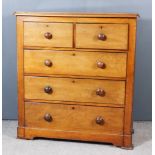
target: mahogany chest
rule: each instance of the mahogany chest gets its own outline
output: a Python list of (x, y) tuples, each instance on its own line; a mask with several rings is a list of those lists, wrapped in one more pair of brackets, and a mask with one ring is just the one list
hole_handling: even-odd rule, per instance
[(32, 13), (16, 12), (17, 22), (17, 42), (18, 64), (18, 128), (17, 132), (18, 138), (31, 139), (38, 137), (55, 138), (76, 140), (112, 143), (113, 145), (128, 148), (132, 148), (132, 109), (133, 95), (134, 73), (135, 50), (136, 36), (136, 28), (137, 14), (93, 14), (71, 13)]

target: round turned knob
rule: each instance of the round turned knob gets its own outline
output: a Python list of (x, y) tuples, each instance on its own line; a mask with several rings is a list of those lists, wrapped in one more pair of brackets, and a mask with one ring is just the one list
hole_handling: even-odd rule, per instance
[(105, 41), (107, 37), (105, 37), (107, 36), (101, 33), (98, 35), (98, 39), (102, 41)]
[(48, 60), (48, 59), (44, 61), (45, 66), (51, 67), (52, 65), (52, 64), (51, 60)]
[(102, 116), (98, 116), (96, 119), (96, 124), (103, 125), (104, 124), (104, 120)]
[(52, 39), (52, 34), (50, 32), (46, 32), (44, 35), (45, 38), (48, 39)]
[(97, 67), (102, 69), (106, 68), (106, 64), (102, 62), (98, 61), (100, 62), (97, 62)]
[(44, 120), (48, 121), (46, 122), (51, 122), (53, 120), (51, 115), (48, 113), (44, 115)]
[(99, 88), (96, 90), (96, 95), (101, 96), (105, 96), (105, 91), (103, 89)]
[(50, 86), (46, 86), (44, 89), (45, 93), (48, 93), (49, 94), (53, 92), (52, 88)]

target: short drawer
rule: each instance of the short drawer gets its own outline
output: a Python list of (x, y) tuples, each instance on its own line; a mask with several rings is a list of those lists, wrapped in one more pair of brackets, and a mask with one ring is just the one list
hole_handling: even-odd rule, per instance
[(128, 24), (76, 24), (76, 48), (84, 48), (103, 49), (118, 49), (127, 50), (128, 48)]
[(101, 133), (118, 134), (122, 134), (123, 128), (123, 120), (124, 112), (123, 108), (115, 108), (105, 107), (107, 108), (101, 107), (86, 106), (72, 105), (58, 104), (36, 103), (31, 103), (27, 102), (26, 104), (25, 102), (25, 125), (26, 127), (37, 128), (42, 128), (54, 130), (65, 131), (78, 131), (92, 133)]
[(61, 78), (45, 77), (41, 77), (25, 76), (24, 80), (25, 90), (25, 99), (34, 99), (32, 100), (39, 99), (44, 100), (63, 101), (67, 101), (84, 102), (99, 103), (118, 104), (124, 104), (125, 88), (125, 81), (97, 80), (89, 79), (85, 79), (65, 78)]
[(24, 25), (24, 46), (28, 46), (29, 47), (33, 46), (44, 47), (72, 47), (73, 37), (73, 27), (71, 23), (47, 23), (29, 22), (25, 22)]
[(126, 77), (126, 60), (127, 56), (126, 53), (114, 53), (94, 52), (87, 52), (61, 51), (57, 51), (37, 50), (25, 50), (24, 53), (24, 72), (27, 73), (40, 73), (44, 74), (61, 75), (70, 75), (87, 76), (91, 76), (116, 77)]

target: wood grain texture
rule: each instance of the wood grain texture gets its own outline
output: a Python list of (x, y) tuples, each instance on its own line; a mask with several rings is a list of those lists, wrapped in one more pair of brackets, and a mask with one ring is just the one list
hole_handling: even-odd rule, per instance
[(132, 19), (130, 21), (130, 25), (129, 42), (129, 50), (127, 64), (127, 73), (126, 90), (125, 108), (124, 125), (124, 134), (129, 135), (125, 137), (124, 138), (124, 146), (129, 147), (133, 146), (132, 145), (132, 131), (133, 127), (132, 126), (133, 122), (132, 118), (132, 114), (133, 108), (132, 110), (133, 105), (133, 101), (134, 79), (134, 75), (135, 57), (136, 39), (136, 20)]
[(56, 139), (60, 138), (59, 139), (78, 140), (83, 141), (91, 141), (102, 142), (111, 143), (116, 146), (123, 146), (123, 135), (113, 134), (104, 134), (86, 133), (86, 132), (84, 133), (76, 131), (77, 132), (73, 131), (55, 131), (48, 129), (33, 128), (25, 127), (25, 139), (32, 139), (36, 137), (52, 138)]
[[(76, 48), (92, 48), (109, 49), (121, 49), (125, 50), (128, 49), (128, 24), (77, 24), (76, 27)], [(106, 36), (106, 40), (103, 41), (98, 39), (98, 35), (100, 34), (104, 34)]]
[(70, 75), (55, 75), (57, 74), (54, 75), (50, 74), (36, 73), (24, 73), (24, 76), (33, 76), (44, 77), (48, 77), (46, 76), (50, 77), (65, 78), (71, 78), (86, 79), (92, 79), (107, 80), (122, 81), (126, 81), (126, 77), (121, 78), (119, 77), (120, 78), (116, 77), (109, 77), (95, 76), (96, 77), (92, 76), (86, 76), (80, 75), (82, 76)]
[(80, 49), (73, 47), (74, 48), (70, 47), (72, 48), (68, 47), (65, 48), (61, 47), (63, 48), (59, 47), (49, 47), (35, 46), (24, 46), (24, 49), (27, 50), (47, 50), (62, 51), (76, 51), (91, 52), (101, 52), (103, 51), (109, 53), (107, 52), (114, 53), (126, 53), (129, 51), (127, 50), (123, 50), (119, 49), (121, 50), (113, 49), (114, 50), (107, 49), (103, 49), (105, 50), (101, 49), (97, 49), (93, 48), (95, 49), (87, 48), (88, 49), (84, 48), (80, 48)]
[[(90, 102), (100, 103), (119, 104), (124, 104), (125, 86), (125, 82), (123, 81), (115, 81), (101, 80), (81, 79), (60, 78), (40, 77), (35, 77), (27, 76), (24, 78), (25, 88), (25, 99), (39, 99), (50, 100), (69, 101)], [(96, 91), (99, 87), (100, 88), (104, 90), (106, 94), (103, 97), (96, 95)], [(45, 93), (43, 88), (47, 86), (50, 86), (54, 92), (50, 94)]]
[[(127, 54), (125, 53), (114, 53), (94, 52), (85, 52), (81, 51), (77, 52), (73, 51), (62, 51), (32, 50), (25, 50), (24, 53), (24, 72), (27, 73), (42, 73), (46, 75), (52, 74), (53, 75), (68, 75), (87, 76), (118, 77), (126, 77), (126, 60)], [(103, 69), (98, 67), (96, 63), (101, 62), (105, 63), (106, 67)], [(44, 63), (45, 60), (50, 60), (52, 64), (50, 67), (46, 66)]]
[(69, 17), (71, 18), (65, 17), (45, 17), (29, 16), (22, 16), (22, 17), (25, 23), (26, 22), (50, 22), (54, 23), (53, 22), (63, 23), (61, 22), (66, 23), (90, 23), (94, 24), (92, 23), (107, 23), (120, 24), (118, 23), (123, 24), (123, 23), (128, 24), (129, 22), (129, 18), (118, 18), (120, 17), (116, 18), (91, 18), (87, 17), (83, 18), (77, 17), (78, 18), (74, 17)]
[[(24, 46), (35, 46), (52, 47), (72, 47), (73, 31), (73, 25), (70, 23), (40, 23), (28, 22), (24, 22)], [(45, 35), (46, 31), (47, 32), (51, 33), (52, 37), (51, 39), (46, 39), (44, 35)]]
[[(108, 103), (103, 103), (105, 104), (101, 103), (87, 102), (82, 103), (84, 102), (69, 101), (61, 101), (61, 104), (76, 105), (83, 105), (92, 106), (105, 107), (109, 107), (124, 108), (125, 107), (124, 104), (112, 104), (112, 105)], [(28, 102), (32, 102), (37, 103), (35, 102), (44, 103), (55, 104), (56, 103), (57, 104), (58, 103), (59, 105), (60, 101), (52, 101), (48, 100), (36, 99), (26, 99), (23, 101)]]
[(18, 61), (17, 66), (18, 70), (17, 74), (18, 78), (18, 126), (20, 126), (20, 127), (24, 126), (24, 120), (25, 122), (24, 115), (25, 115), (24, 112), (24, 87), (23, 76), (24, 60), (23, 43), (23, 31), (24, 33), (23, 28), (24, 28), (23, 21), (21, 17), (17, 17), (16, 27), (17, 31), (17, 59)]
[[(44, 13), (21, 12), (16, 13), (17, 19), (17, 41), (18, 75), (18, 119), (17, 138), (33, 139), (35, 137), (55, 138), (77, 140), (89, 141), (106, 142), (127, 148), (132, 148), (132, 111), (134, 76), (135, 46), (136, 40), (136, 28), (137, 14), (102, 14), (64, 13)], [(96, 117), (98, 125), (96, 124)]]
[(103, 17), (105, 18), (106, 17), (110, 18), (108, 17), (116, 18), (114, 17), (119, 18), (137, 18), (139, 15), (135, 13), (90, 13), (82, 12), (84, 13), (80, 12), (15, 12), (14, 14), (17, 16), (39, 16), (37, 17), (47, 16), (52, 17), (50, 16), (55, 17), (77, 17), (75, 18), (80, 17), (93, 17), (97, 18), (99, 17), (103, 18)]
[[(30, 103), (26, 102), (25, 105), (26, 118), (25, 119), (26, 126), (32, 128), (39, 128), (63, 131), (78, 131), (90, 133), (100, 133), (105, 134), (103, 133), (112, 134), (122, 134), (123, 130), (123, 116), (124, 112), (123, 108), (111, 108), (97, 107), (87, 106), (71, 105), (55, 104), (51, 104), (43, 103), (45, 104), (39, 103)], [(96, 124), (96, 119), (98, 116), (102, 116), (104, 120), (104, 124), (102, 125)], [(53, 120), (50, 122), (48, 122), (44, 120), (44, 115), (46, 114), (50, 114)]]
[(18, 126), (17, 129), (17, 138), (25, 138), (25, 128), (20, 126)]

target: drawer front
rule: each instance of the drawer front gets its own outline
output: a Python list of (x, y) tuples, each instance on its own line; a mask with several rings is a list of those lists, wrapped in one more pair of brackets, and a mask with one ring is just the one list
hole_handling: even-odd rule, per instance
[(77, 24), (76, 27), (76, 47), (79, 48), (86, 48), (103, 49), (118, 49), (127, 50), (128, 48), (128, 24)]
[(27, 102), (26, 104), (25, 102), (25, 124), (27, 127), (38, 128), (45, 128), (53, 130), (72, 131), (78, 131), (94, 133), (107, 133), (118, 134), (122, 134), (123, 128), (123, 116), (124, 112), (123, 108), (97, 107), (88, 106), (70, 105), (58, 104), (36, 103), (31, 103)]
[(56, 75), (60, 74), (61, 75), (73, 75), (90, 76), (94, 76), (115, 77), (126, 77), (126, 57), (127, 57), (126, 53), (113, 53), (93, 52), (88, 52), (56, 51), (46, 51), (38, 50), (32, 51), (27, 49), (24, 53), (24, 72), (27, 73), (39, 73)]
[(25, 84), (25, 98), (28, 99), (38, 99), (45, 100), (66, 101), (84, 102), (99, 103), (105, 103), (112, 104), (110, 103), (117, 104), (124, 104), (125, 85), (125, 81), (115, 81), (101, 80), (85, 79), (61, 78), (43, 77), (39, 77), (25, 76), (24, 82)]
[(24, 25), (24, 46), (31, 46), (48, 47), (72, 47), (73, 37), (73, 27), (71, 23), (41, 23), (29, 22), (25, 22)]

